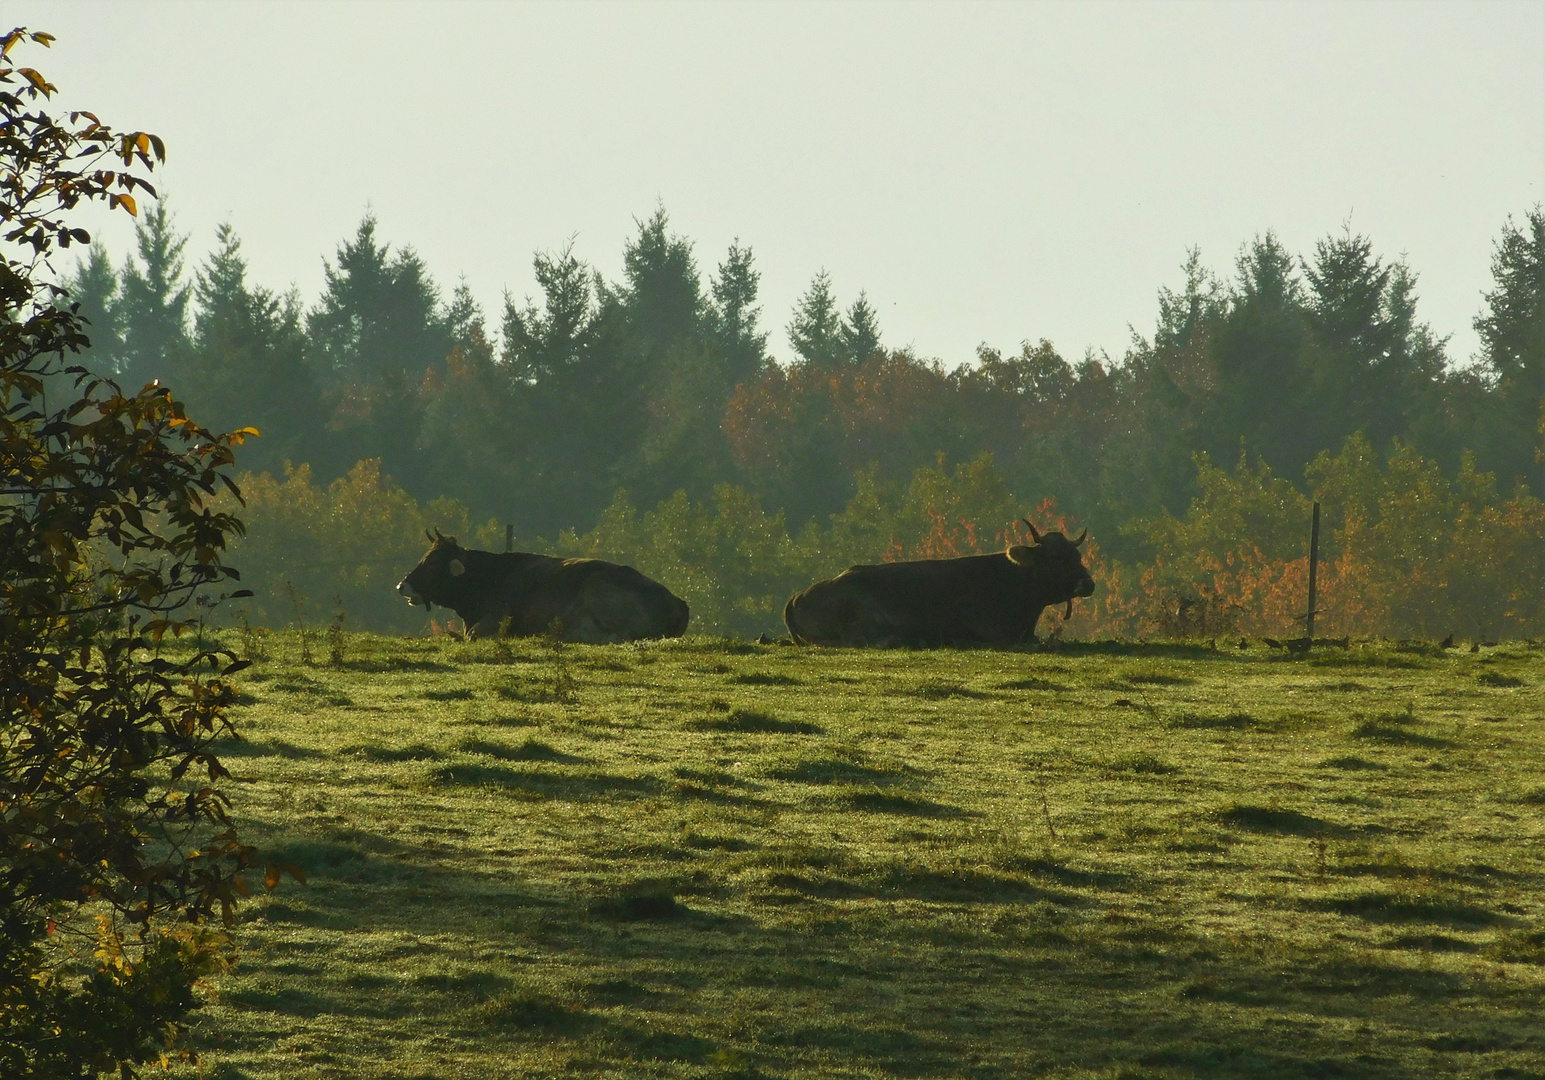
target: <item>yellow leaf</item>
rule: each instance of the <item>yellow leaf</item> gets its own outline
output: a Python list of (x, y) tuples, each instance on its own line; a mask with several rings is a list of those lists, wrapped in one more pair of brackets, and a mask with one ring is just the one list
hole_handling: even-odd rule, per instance
[(125, 209), (133, 216), (137, 216), (137, 204), (132, 195), (126, 194), (115, 194), (110, 197), (110, 208), (121, 206)]
[(21, 68), (17, 71), (28, 80), (36, 90), (47, 95), (56, 88), (48, 82), (35, 69), (27, 68)]

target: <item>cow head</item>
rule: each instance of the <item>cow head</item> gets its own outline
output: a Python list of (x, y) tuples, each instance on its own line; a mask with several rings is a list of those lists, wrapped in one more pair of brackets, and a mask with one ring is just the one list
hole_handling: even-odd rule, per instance
[(420, 562), (397, 586), (397, 591), (413, 605), (422, 605), (430, 611), (434, 602), (450, 607), (460, 590), (458, 580), (466, 571), (466, 553), (458, 544), (454, 536), (444, 536), (436, 528), (433, 533), (425, 532), (432, 545)]
[(1011, 562), (1034, 571), (1039, 581), (1043, 583), (1051, 604), (1067, 602), (1064, 618), (1070, 617), (1073, 599), (1092, 595), (1095, 587), (1092, 577), (1083, 563), (1080, 549), (1087, 537), (1087, 530), (1071, 541), (1058, 531), (1039, 533), (1029, 519), (1024, 519), (1031, 538), (1028, 544), (1010, 546), (1006, 554)]

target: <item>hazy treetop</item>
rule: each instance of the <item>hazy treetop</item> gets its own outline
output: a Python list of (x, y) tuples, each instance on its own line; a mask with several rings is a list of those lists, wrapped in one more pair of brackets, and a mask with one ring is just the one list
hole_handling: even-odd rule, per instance
[[(95, 108), (110, 123), (158, 132), (169, 144), (164, 181), (180, 226), (206, 251), (222, 221), (235, 226), (257, 282), (318, 294), (324, 261), (372, 207), (385, 241), (412, 247), (441, 281), (464, 276), (488, 311), (498, 311), (501, 291), (535, 292), (530, 253), (565, 246), (617, 279), (621, 243), (660, 202), (713, 266), (736, 236), (755, 251), (767, 324), (780, 328), (815, 274), (824, 267), (844, 308), (865, 289), (891, 344), (960, 363), (984, 340), (1003, 347), (1046, 336), (1071, 356), (1092, 345), (1121, 354), (1131, 326), (1153, 326), (1157, 283), (1179, 284), (1187, 246), (1200, 244), (1204, 264), (1226, 272), (1243, 242), (1269, 227), (1297, 254), (1348, 219), (1383, 252), (1405, 253), (1417, 274), (1422, 318), (1453, 338), (1450, 356), (1467, 360), (1498, 227), (1545, 196), (1545, 6), (1536, 2), (1308, 4), (445, 4), (55, 4), (18, 0), (7, 18), (59, 36), (52, 53), (28, 58), (66, 91), (59, 106)], [(133, 240), (118, 223), (101, 234), (121, 257)], [(793, 352), (777, 330), (768, 344), (781, 359)]]

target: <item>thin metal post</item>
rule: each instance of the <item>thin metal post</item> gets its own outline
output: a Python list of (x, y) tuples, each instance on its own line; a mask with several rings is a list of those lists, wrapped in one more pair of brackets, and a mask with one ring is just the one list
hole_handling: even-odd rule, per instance
[(504, 549), (506, 553), (513, 551), (514, 528), (512, 523), (507, 523), (505, 533), (505, 545)]
[(1316, 501), (1313, 506), (1308, 578), (1308, 607), (1306, 619), (1306, 636), (1311, 646), (1314, 638), (1314, 624), (1316, 609), (1318, 541), (1320, 525), (1320, 504)]

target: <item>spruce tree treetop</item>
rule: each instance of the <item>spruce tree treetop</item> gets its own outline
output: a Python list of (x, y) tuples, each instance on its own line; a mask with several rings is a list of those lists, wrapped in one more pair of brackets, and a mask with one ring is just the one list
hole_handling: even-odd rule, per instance
[(880, 349), (881, 343), (878, 317), (865, 293), (861, 292), (840, 324), (839, 333), (848, 361), (856, 366), (867, 360)]
[(79, 306), (79, 314), (90, 337), (91, 345), (81, 356), (83, 364), (95, 373), (111, 377), (118, 374), (123, 352), (123, 344), (118, 308), (120, 293), (119, 278), (106, 249), (99, 243), (92, 243), (86, 258), (79, 263), (74, 275), (65, 282), (70, 295)]
[(841, 363), (845, 345), (842, 339), (842, 327), (837, 302), (833, 293), (829, 274), (824, 269), (815, 275), (808, 290), (799, 300), (787, 329), (788, 338), (797, 355), (805, 362), (819, 369), (831, 371)]
[(751, 249), (740, 245), (738, 239), (732, 245), (711, 284), (715, 335), (724, 357), (731, 385), (746, 382), (755, 377), (767, 361), (766, 348), (768, 334), (758, 327), (761, 309), (756, 305), (761, 274), (754, 267)]
[(114, 321), (123, 333), (122, 357), (118, 369), (118, 378), (131, 388), (153, 381), (173, 379), (186, 353), (188, 313), (191, 288), (184, 278), (184, 252), (189, 237), (178, 234), (164, 199), (153, 205), (136, 225), (137, 264), (133, 259), (126, 260), (121, 274), (122, 290), (114, 311)]

